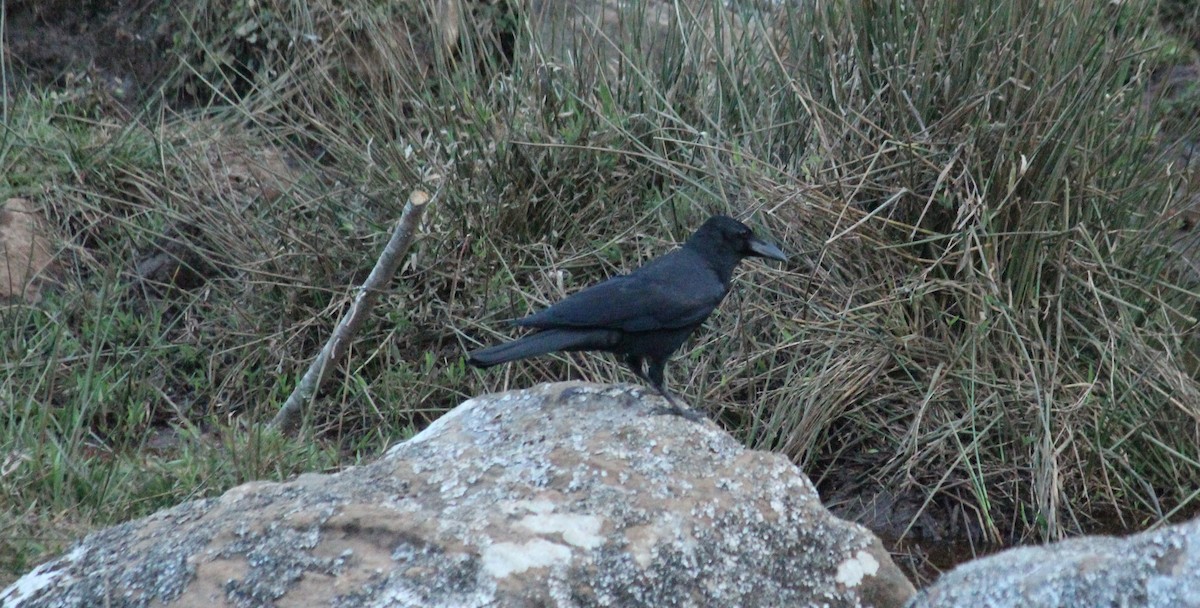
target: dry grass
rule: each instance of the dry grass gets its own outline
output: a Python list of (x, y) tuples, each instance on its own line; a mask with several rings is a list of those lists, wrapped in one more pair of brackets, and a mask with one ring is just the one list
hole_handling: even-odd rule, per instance
[[(1178, 173), (1142, 97), (1157, 64), (1146, 13), (1132, 3), (919, 2), (911, 6), (827, 2), (811, 13), (739, 3), (649, 3), (624, 14), (557, 13), (536, 2), (524, 17), (498, 3), (451, 24), (425, 26), (446, 6), (296, 5), (279, 1), (256, 3), (256, 36), (229, 26), (224, 2), (199, 3), (188, 21), (180, 96), (206, 101), (204, 110), (146, 112), (130, 124), (76, 122), (50, 100), (6, 110), (27, 119), (23, 143), (6, 149), (7, 166), (46, 165), (41, 179), (9, 188), (36, 198), (61, 228), (73, 273), (47, 305), (6, 310), (0, 335), (27, 337), (4, 354), (5, 433), (18, 463), (0, 478), (8, 518), (54, 519), (24, 507), (59, 489), (33, 471), (56, 470), (82, 494), (49, 504), (101, 526), (100, 504), (129, 501), (146, 510), (253, 478), (343, 464), (376, 451), (473, 394), (566, 378), (631, 381), (615, 362), (589, 355), (543, 358), (481, 373), (464, 368), (462, 350), (507, 336), (501, 322), (663, 253), (714, 211), (745, 215), (795, 256), (786, 268), (746, 263), (730, 298), (672, 364), (670, 384), (753, 446), (786, 453), (805, 468), (828, 496), (902, 495), (941, 522), (965, 516), (967, 533), (980, 540), (1052, 538), (1113, 523), (1132, 529), (1194, 513), (1199, 482), (1194, 283), (1177, 269), (1163, 217), (1177, 202)], [(244, 432), (268, 420), (361, 282), (409, 191), (420, 187), (444, 192), (392, 291), (360, 336), (307, 426), (311, 443)], [(176, 464), (145, 482), (156, 493), (98, 491), (81, 482), (133, 469), (162, 428), (177, 429), (165, 448)], [(83, 470), (48, 463), (74, 461), (94, 449), (112, 456)], [(248, 452), (260, 455), (222, 476), (209, 467)], [(59, 453), (35, 448), (65, 432)], [(14, 570), (38, 552), (26, 543)]]

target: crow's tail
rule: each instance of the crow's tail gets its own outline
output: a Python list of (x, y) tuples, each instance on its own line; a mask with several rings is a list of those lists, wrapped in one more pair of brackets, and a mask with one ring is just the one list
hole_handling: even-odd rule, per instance
[(620, 338), (620, 332), (606, 329), (547, 329), (513, 341), (474, 351), (468, 354), (468, 363), (473, 366), (483, 368), (523, 358), (559, 351), (582, 350), (602, 350), (614, 346)]

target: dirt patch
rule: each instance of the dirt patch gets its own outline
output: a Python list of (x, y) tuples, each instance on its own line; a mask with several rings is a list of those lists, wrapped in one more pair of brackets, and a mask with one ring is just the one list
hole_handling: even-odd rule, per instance
[(40, 300), (42, 285), (48, 277), (54, 273), (55, 267), (48, 240), (49, 228), (27, 199), (12, 198), (0, 205), (0, 302), (20, 298), (33, 304)]
[(126, 103), (138, 100), (154, 90), (173, 62), (168, 52), (171, 42), (167, 18), (170, 5), (154, 0), (100, 0), (85, 2), (59, 0), (46, 2), (7, 2), (4, 38), (4, 57), (14, 73), (8, 75), (20, 86), (52, 86), (75, 90), (90, 95), (102, 94)]

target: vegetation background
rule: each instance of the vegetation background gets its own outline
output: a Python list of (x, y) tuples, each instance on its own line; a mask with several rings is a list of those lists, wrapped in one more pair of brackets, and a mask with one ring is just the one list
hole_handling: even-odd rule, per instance
[[(1200, 504), (1200, 394), (1191, 153), (1196, 137), (1197, 11), (1189, 2), (869, 0), (818, 2), (443, 0), (230, 0), (50, 1), (0, 4), (4, 39), (0, 185), (10, 229), (18, 207), (32, 213), (52, 261), (0, 311), (0, 585), (10, 581), (89, 531), (252, 480), (334, 470), (371, 458), (470, 396), (552, 380), (631, 381), (615, 362), (590, 355), (544, 358), (484, 373), (465, 368), (462, 352), (506, 336), (501, 323), (669, 250), (712, 212), (736, 213), (780, 242), (794, 259), (783, 268), (746, 264), (733, 294), (671, 366), (672, 386), (751, 447), (784, 452), (809, 474), (833, 509), (880, 532), (919, 577), (975, 551), (1096, 531), (1131, 531), (1192, 517)], [(265, 428), (369, 271), (410, 190), (441, 191), (399, 276), (294, 438)]]

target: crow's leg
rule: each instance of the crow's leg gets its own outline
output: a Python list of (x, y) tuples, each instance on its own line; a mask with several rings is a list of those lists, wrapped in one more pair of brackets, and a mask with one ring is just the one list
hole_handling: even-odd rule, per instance
[(631, 354), (626, 354), (623, 359), (624, 363), (628, 366), (639, 379), (650, 384), (651, 380), (647, 376), (644, 370), (643, 357)]
[(666, 389), (664, 376), (666, 359), (651, 358), (648, 365), (647, 378), (655, 390), (659, 392), (669, 403), (670, 407), (656, 409), (655, 413), (669, 414), (679, 416), (694, 422), (705, 419), (703, 415), (695, 410), (683, 405)]

